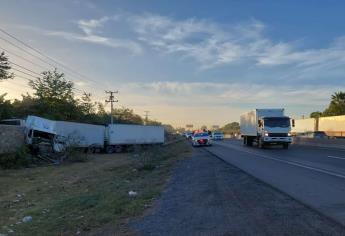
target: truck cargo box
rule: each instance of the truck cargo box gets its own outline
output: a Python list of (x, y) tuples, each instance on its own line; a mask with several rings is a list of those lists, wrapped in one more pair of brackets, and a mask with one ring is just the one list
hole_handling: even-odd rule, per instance
[(55, 121), (56, 125), (56, 134), (62, 137), (67, 139), (68, 145), (72, 145), (78, 147), (96, 147), (103, 148), (104, 144), (105, 126), (81, 123), (61, 121)]
[(124, 145), (147, 144), (159, 144), (164, 143), (164, 128), (161, 126), (151, 126), (137, 125), (117, 124), (107, 125), (106, 132), (106, 138), (108, 145)]

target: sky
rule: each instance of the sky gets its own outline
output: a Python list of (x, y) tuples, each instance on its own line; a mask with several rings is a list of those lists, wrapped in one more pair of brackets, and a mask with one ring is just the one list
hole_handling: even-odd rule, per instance
[[(221, 125), (238, 120), (241, 113), (257, 108), (285, 108), (287, 115), (296, 118), (307, 116), (313, 111), (326, 109), (333, 92), (345, 90), (345, 1), (293, 1), (266, 1), (233, 0), (223, 1), (166, 1), (135, 1), (47, 0), (0, 0), (0, 28), (67, 67), (57, 68), (66, 73), (66, 78), (74, 82), (78, 90), (93, 93), (95, 101), (105, 102), (106, 97), (105, 90), (118, 90), (116, 107), (129, 107), (142, 116), (148, 110), (151, 119), (183, 127), (187, 124), (192, 124), (196, 127), (203, 125)], [(19, 77), (7, 82), (0, 82), (0, 93), (8, 93), (7, 98), (15, 98), (30, 90), (24, 77), (29, 78), (56, 65), (26, 53), (7, 42), (18, 43), (0, 31), (0, 51), (6, 49), (11, 61), (33, 71), (23, 70), (13, 72)]]

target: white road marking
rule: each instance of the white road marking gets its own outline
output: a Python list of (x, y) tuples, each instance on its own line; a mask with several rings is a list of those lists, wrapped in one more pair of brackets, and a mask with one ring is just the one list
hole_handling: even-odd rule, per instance
[[(263, 158), (272, 160), (299, 167), (311, 170), (325, 174), (326, 174), (344, 179), (345, 179), (345, 175), (340, 174), (326, 170), (325, 170), (318, 168), (313, 167), (303, 164), (293, 161), (289, 161), (276, 158), (261, 154), (237, 148), (230, 144), (233, 148), (233, 149), (255, 155), (255, 156), (259, 156)], [(222, 146), (229, 147), (228, 145), (220, 145)]]
[(345, 158), (343, 157), (331, 156), (327, 156), (328, 158), (341, 159), (345, 160)]

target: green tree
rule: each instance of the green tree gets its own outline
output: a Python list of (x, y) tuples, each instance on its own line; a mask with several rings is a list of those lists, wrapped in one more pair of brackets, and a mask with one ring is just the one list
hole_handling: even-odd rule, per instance
[(323, 112), (323, 116), (332, 116), (341, 115), (345, 115), (345, 92), (335, 92), (331, 97), (331, 101), (327, 109)]
[(12, 105), (10, 101), (5, 99), (6, 94), (2, 94), (4, 95), (0, 95), (0, 120), (8, 118), (12, 118), (14, 114), (13, 106)]
[(134, 113), (133, 110), (123, 107), (121, 108), (114, 109), (114, 115), (116, 118), (115, 122), (117, 123), (134, 124), (143, 124), (143, 120), (142, 117)]
[(318, 111), (314, 111), (316, 112), (312, 112), (310, 115), (310, 118), (318, 118), (322, 116), (322, 112)]
[(240, 126), (238, 122), (231, 122), (233, 123), (229, 123), (224, 126), (220, 129), (221, 131), (227, 134), (232, 134), (239, 133), (240, 131)]
[(34, 114), (53, 119), (64, 120), (77, 121), (82, 120), (83, 112), (79, 104), (79, 101), (74, 98), (74, 91), (73, 93), (74, 86), (73, 82), (66, 80), (63, 73), (59, 73), (56, 68), (54, 71), (48, 71), (42, 72), (42, 77), (40, 77), (35, 80), (31, 80), (29, 84), (34, 91), (34, 97), (28, 97), (27, 100), (33, 100), (32, 105), (29, 109)]
[(14, 74), (9, 72), (9, 71), (11, 68), (11, 67), (9, 63), (8, 58), (6, 57), (4, 52), (1, 52), (0, 55), (0, 82), (1, 80), (12, 79), (14, 76)]

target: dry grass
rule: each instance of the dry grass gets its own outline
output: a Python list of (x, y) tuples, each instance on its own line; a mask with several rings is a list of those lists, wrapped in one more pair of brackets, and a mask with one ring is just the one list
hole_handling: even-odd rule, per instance
[[(72, 163), (63, 165), (16, 170), (1, 170), (0, 177), (0, 233), (8, 234), (9, 230), (13, 230), (16, 235), (75, 235), (78, 231), (82, 234), (102, 232), (102, 227), (107, 227), (107, 231), (117, 232), (125, 228), (122, 226), (124, 219), (142, 214), (150, 205), (153, 199), (159, 196), (174, 163), (178, 160), (185, 157), (190, 150), (188, 145), (184, 141), (162, 148), (152, 148), (142, 153), (117, 154), (113, 155), (97, 154), (90, 156), (88, 162)], [(152, 156), (152, 163), (157, 167), (149, 170), (138, 169), (138, 159), (141, 155)], [(33, 220), (27, 223), (20, 223), (24, 216), (32, 216)], [(138, 196), (133, 198), (127, 196), (130, 190), (138, 191)]]

